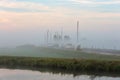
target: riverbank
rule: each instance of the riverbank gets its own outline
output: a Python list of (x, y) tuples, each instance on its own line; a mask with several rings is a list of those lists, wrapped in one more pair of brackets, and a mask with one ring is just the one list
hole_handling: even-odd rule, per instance
[(32, 68), (37, 68), (37, 69), (45, 67), (54, 69), (58, 69), (70, 71), (77, 72), (101, 72), (105, 73), (103, 72), (110, 73), (120, 73), (120, 61), (118, 60), (115, 61), (114, 59), (114, 61), (110, 60), (96, 60), (80, 59), (66, 59), (60, 58), (62, 59), (58, 58), (60, 59), (56, 58), (44, 58), (28, 57), (15, 57), (1, 56), (0, 59), (0, 65), (1, 69), (3, 67), (12, 67), (21, 68), (25, 67)]

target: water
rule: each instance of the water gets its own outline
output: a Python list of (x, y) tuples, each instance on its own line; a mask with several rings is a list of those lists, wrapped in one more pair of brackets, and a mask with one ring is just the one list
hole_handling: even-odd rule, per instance
[(75, 76), (72, 74), (63, 74), (59, 73), (45, 72), (35, 71), (29, 70), (25, 70), (13, 69), (15, 70), (11, 69), (0, 69), (0, 80), (120, 80), (120, 77), (114, 77), (110, 76), (112, 77), (108, 76), (109, 77), (105, 76), (101, 76), (89, 75), (81, 75), (83, 74), (76, 76)]

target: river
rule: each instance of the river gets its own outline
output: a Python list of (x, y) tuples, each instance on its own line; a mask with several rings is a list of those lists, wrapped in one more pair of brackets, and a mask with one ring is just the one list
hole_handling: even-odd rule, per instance
[(65, 74), (60, 73), (46, 72), (37, 71), (31, 70), (27, 70), (13, 69), (0, 69), (0, 80), (120, 80), (120, 75), (119, 77), (117, 76), (102, 76), (96, 75), (98, 76), (94, 75), (89, 75), (81, 74), (76, 76), (72, 74), (63, 73)]

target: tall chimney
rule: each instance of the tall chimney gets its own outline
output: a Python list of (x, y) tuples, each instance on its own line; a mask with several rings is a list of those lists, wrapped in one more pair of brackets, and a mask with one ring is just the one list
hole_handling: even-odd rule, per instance
[(79, 41), (79, 21), (77, 21), (77, 44)]
[(49, 39), (49, 30), (47, 30), (47, 36), (46, 34), (47, 38), (46, 36), (47, 40), (45, 41), (47, 41), (47, 45), (48, 45)]

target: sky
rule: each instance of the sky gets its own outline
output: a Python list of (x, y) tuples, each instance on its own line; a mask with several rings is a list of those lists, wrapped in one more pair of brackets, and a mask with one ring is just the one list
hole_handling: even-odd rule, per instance
[(44, 39), (45, 34), (48, 29), (52, 32), (50, 33), (60, 32), (62, 28), (64, 33), (65, 34), (70, 35), (73, 40), (75, 41), (76, 37), (76, 22), (79, 21), (80, 25), (79, 33), (80, 35), (80, 43), (84, 45), (85, 46), (89, 45), (92, 46), (98, 46), (107, 48), (111, 48), (115, 47), (120, 48), (119, 43), (120, 45), (120, 36), (119, 38), (120, 30), (120, 0), (0, 0), (0, 46), (4, 47), (9, 46), (14, 46), (24, 44), (34, 44), (38, 45), (46, 41)]

